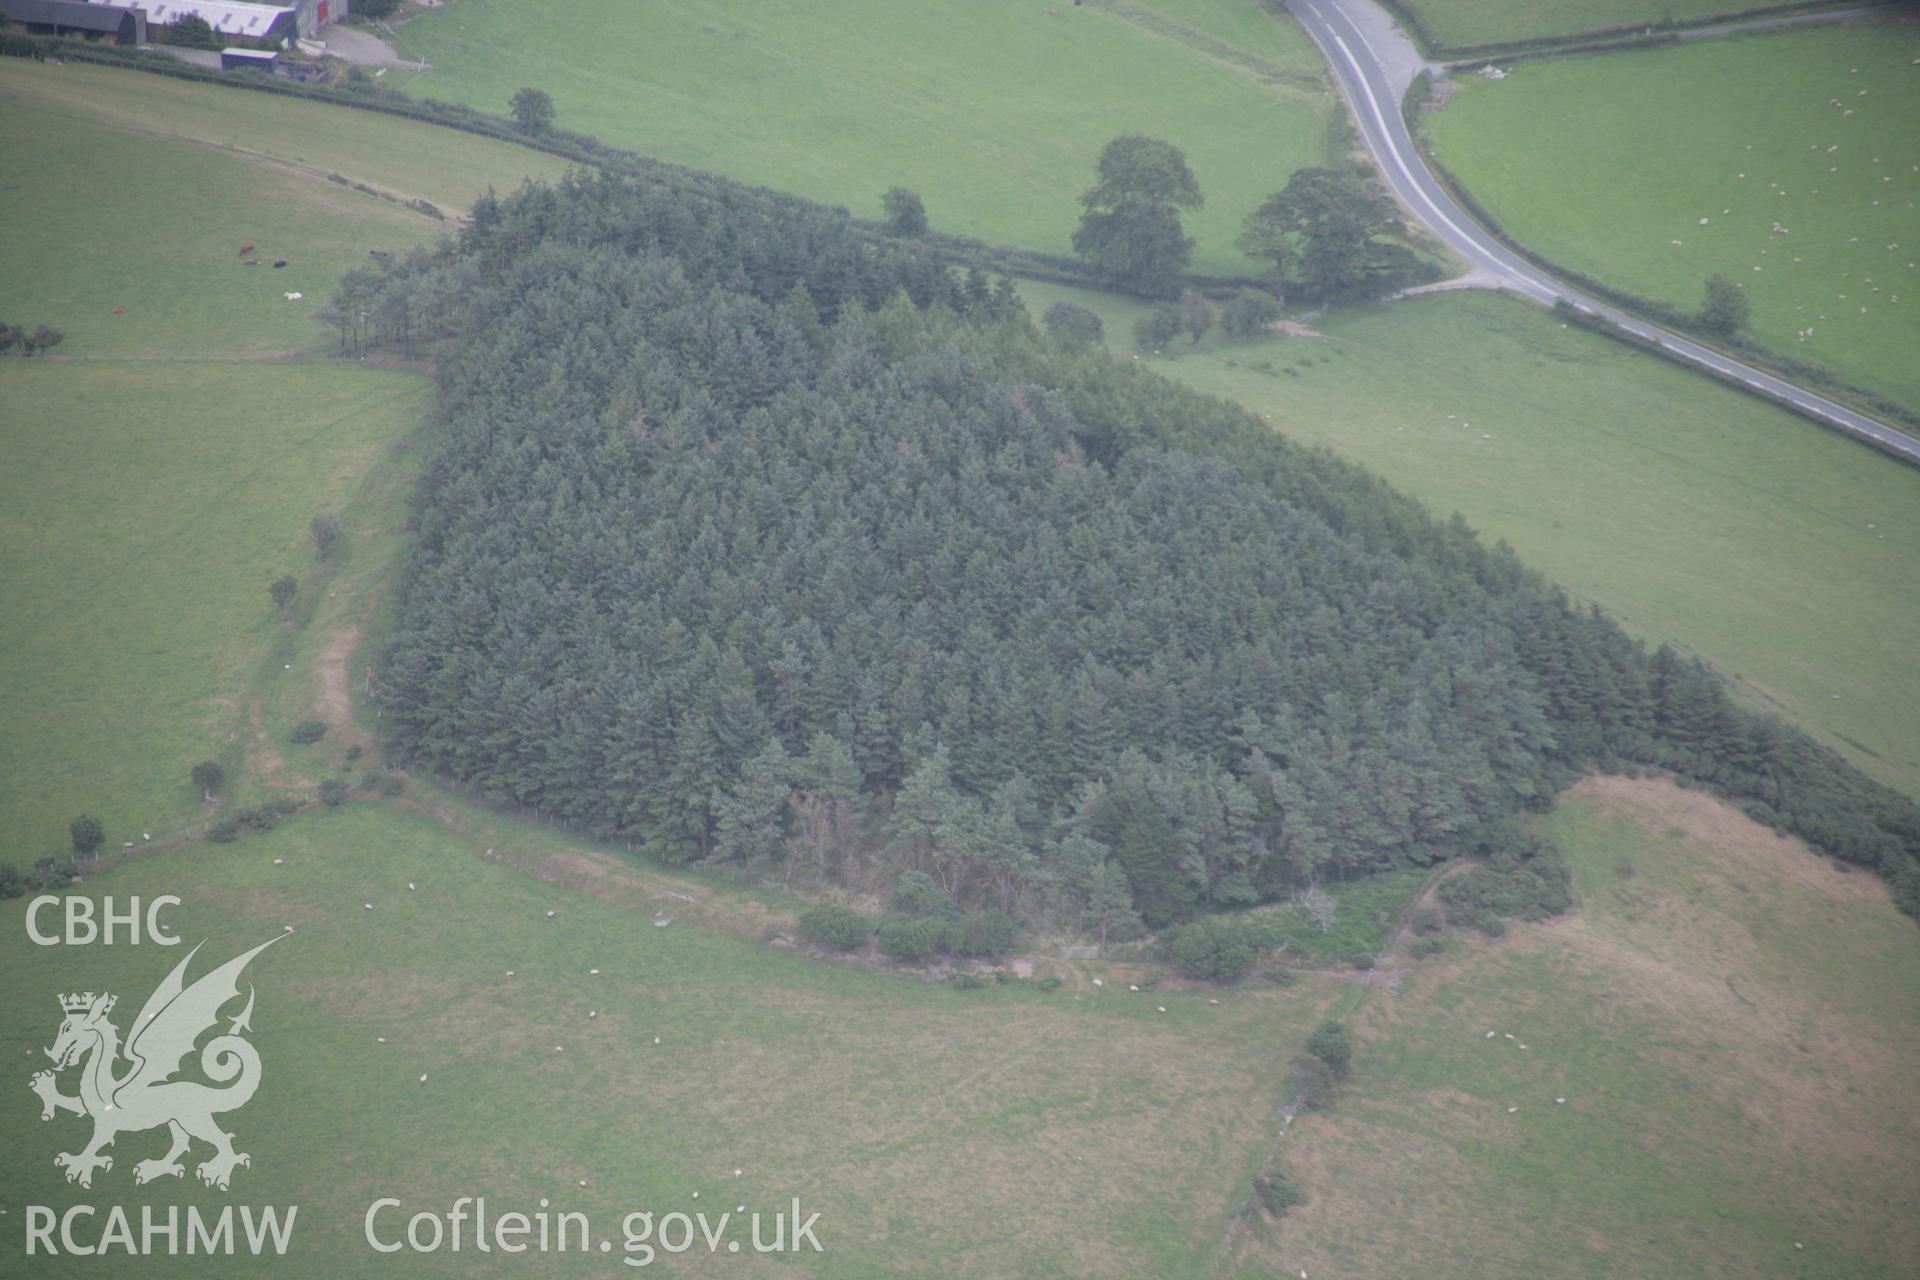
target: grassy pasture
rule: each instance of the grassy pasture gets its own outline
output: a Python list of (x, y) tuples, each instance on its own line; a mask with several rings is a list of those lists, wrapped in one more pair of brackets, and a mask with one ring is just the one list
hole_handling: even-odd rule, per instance
[(1187, 217), (1197, 271), (1238, 273), (1251, 265), (1232, 245), (1243, 218), (1297, 168), (1322, 161), (1333, 100), (1322, 82), (1321, 61), (1297, 27), (1251, 0), (1174, 0), (1049, 7), (1020, 0), (974, 0), (961, 6), (925, 0), (773, 0), (747, 8), (706, 0), (635, 5), (609, 0), (539, 8), (497, 0), (466, 0), (421, 14), (399, 30), (398, 48), (432, 65), (407, 81), (416, 92), (500, 112), (523, 84), (551, 92), (562, 124), (635, 151), (879, 215), (881, 192), (897, 184), (920, 191), (936, 228), (1065, 254), (1098, 149), (1116, 135), (1140, 131), (1183, 147), (1206, 196), (1206, 207)]
[(0, 617), (0, 721), (0, 811), (11, 860), (24, 862), (65, 848), (65, 823), (83, 810), (102, 817), (111, 846), (199, 821), (202, 807), (186, 775), (195, 761), (213, 757), (237, 776), (251, 730), (248, 701), (264, 662), (286, 634), (265, 588), (276, 575), (289, 571), (314, 590), (321, 576), (305, 526), (318, 508), (347, 509), (351, 527), (362, 482), (431, 399), (425, 378), (344, 366), (37, 361), (0, 365), (0, 425), (11, 462), (0, 474), (0, 596), (13, 603)]
[[(559, 167), (525, 149), (387, 117), (105, 68), (0, 60), (0, 221), (0, 315), (67, 331), (54, 358), (0, 364), (0, 424), (11, 464), (0, 471), (0, 596), (12, 603), (0, 620), (7, 665), (0, 691), (8, 731), (0, 742), (0, 813), (10, 845), (1, 858), (23, 862), (65, 847), (65, 822), (82, 810), (102, 816), (112, 844), (196, 822), (202, 813), (185, 773), (197, 759), (269, 765), (288, 725), (320, 706), (318, 697), (279, 698), (258, 683), (288, 641), (264, 590), (278, 572), (293, 571), (313, 597), (320, 579), (304, 526), (322, 506), (346, 512), (351, 537), (337, 559), (356, 573), (392, 549), (368, 533), (398, 520), (391, 504), (406, 482), (392, 449), (431, 398), (419, 375), (278, 358), (332, 345), (305, 314), (370, 247), (403, 248), (435, 236), (448, 225), (326, 179), (328, 173), (455, 208), (482, 189)], [(241, 268), (234, 250), (249, 239), (289, 269)], [(244, 794), (271, 780), (264, 767), (235, 782)], [(373, 493), (363, 483), (383, 460)]]
[(1501, 83), (1466, 76), (1445, 110), (1424, 118), (1439, 157), (1518, 241), (1601, 281), (1690, 310), (1700, 307), (1707, 276), (1721, 273), (1743, 286), (1752, 304), (1751, 337), (1782, 354), (1826, 367), (1841, 378), (1913, 408), (1920, 403), (1920, 142), (1920, 23), (1890, 20), (1759, 33), (1645, 51), (1524, 63)]
[[(820, 1214), (825, 1255), (800, 1259), (808, 1276), (1199, 1275), (1228, 1228), (1279, 1107), (1283, 1063), (1343, 988), (1328, 978), (1220, 993), (1168, 990), (1134, 996), (1081, 983), (1047, 994), (1028, 984), (967, 991), (839, 965), (695, 921), (716, 896), (425, 795), (433, 814), (373, 801), (296, 817), (263, 837), (145, 857), (88, 881), (89, 895), (179, 893), (179, 930), (213, 963), (295, 925), (248, 973), (259, 989), (254, 1038), (268, 1069), (258, 1098), (226, 1121), (255, 1160), (234, 1182), (237, 1203), (300, 1205), (294, 1250), (275, 1274), (354, 1277), (394, 1271), (361, 1241), (361, 1214), (381, 1194), (442, 1210), (463, 1193), (530, 1210), (541, 1195), (588, 1213), (608, 1236), (627, 1210), (771, 1210), (795, 1196)], [(208, 1201), (195, 1187), (168, 1183), (132, 1190), (130, 1167), (160, 1135), (126, 1136), (90, 1194), (62, 1183), (50, 1157), (76, 1140), (77, 1120), (43, 1125), (25, 1083), (26, 1058), (53, 1038), (57, 991), (113, 989), (130, 1015), (179, 954), (140, 946), (65, 951), (27, 945), (18, 902), (0, 904), (0, 947), (9, 977), (0, 998), (16, 1040), (16, 1087), (0, 1092), (0, 1136), (18, 1157), (0, 1167), (0, 1252), (20, 1257), (23, 1203)], [(406, 1275), (579, 1274), (579, 1258), (486, 1259), (470, 1253), (406, 1259)], [(726, 1256), (669, 1263), (673, 1273), (730, 1274), (745, 1264)], [(100, 1274), (141, 1274), (151, 1261), (90, 1260)], [(246, 1266), (214, 1264), (194, 1274), (256, 1274)]]
[[(1459, 511), (1486, 537), (1507, 540), (1528, 564), (1611, 611), (1649, 642), (1672, 641), (1732, 674), (1747, 697), (1820, 735), (1886, 782), (1920, 793), (1920, 671), (1904, 638), (1920, 632), (1920, 601), (1908, 585), (1920, 578), (1920, 473), (1756, 399), (1560, 323), (1545, 313), (1501, 297), (1458, 293), (1345, 312), (1316, 323), (1325, 337), (1177, 345), (1156, 370), (1270, 417), (1276, 429), (1304, 442), (1325, 445), (1375, 470), (1443, 515)], [(1102, 311), (1109, 341), (1130, 348), (1133, 304), (1049, 286), (1024, 285), (1031, 311), (1068, 297)]]
[[(557, 174), (551, 157), (446, 129), (300, 101), (79, 64), (48, 66), (10, 57), (0, 61), (0, 113), (21, 124), (0, 132), (0, 255), (0, 307), (10, 322), (50, 323), (67, 333), (60, 355), (251, 357), (314, 348), (328, 341), (307, 315), (344, 271), (366, 263), (368, 249), (402, 250), (430, 240), (453, 225), (327, 179), (330, 172), (403, 197), (428, 199), (450, 212), (463, 210), (486, 185), (514, 186), (523, 174)], [(256, 244), (259, 267), (242, 268), (237, 249)], [(289, 303), (283, 293), (304, 292), (304, 302)]]
[(1799, 7), (1793, 3), (1767, 3), (1763, 0), (1401, 0), (1403, 7), (1413, 12), (1437, 41), (1455, 47), (1523, 41), (1662, 22), (1695, 23), (1724, 14)]
[(1260, 1224), (1240, 1239), (1229, 1275), (1396, 1275), (1468, 1280), (1539, 1277), (1902, 1277), (1920, 1268), (1920, 1240), (1906, 1191), (1920, 1175), (1920, 1100), (1907, 1068), (1920, 1048), (1920, 947), (1877, 881), (1848, 873), (1703, 796), (1661, 783), (1606, 779), (1584, 782), (1547, 823), (1576, 866), (1577, 914), (1544, 925), (1514, 927), (1502, 941), (1461, 940), (1446, 958), (1415, 967), (1398, 993), (1372, 990), (1360, 1015), (1354, 1084), (1337, 1112), (1294, 1123), (1279, 1157), (1311, 1197), (1279, 1224)]
[[(1326, 978), (1225, 992), (1011, 987), (965, 992), (819, 961), (758, 940), (792, 905), (630, 865), (413, 784), (406, 799), (301, 815), (264, 836), (150, 854), (88, 877), (86, 894), (181, 894), (176, 923), (215, 962), (294, 924), (253, 970), (267, 1084), (229, 1123), (255, 1161), (235, 1182), (235, 1202), (302, 1206), (287, 1275), (581, 1273), (578, 1259), (376, 1258), (360, 1240), (360, 1215), (376, 1195), (435, 1210), (482, 1191), (501, 1208), (582, 1208), (605, 1234), (627, 1209), (776, 1208), (795, 1195), (824, 1215), (815, 1275), (1082, 1275), (1321, 1274), (1516, 1276), (1575, 1274), (1911, 1274), (1911, 1221), (1877, 1197), (1914, 1182), (1914, 1098), (1898, 1074), (1916, 1050), (1912, 932), (1868, 877), (1845, 876), (1696, 796), (1649, 784), (1595, 783), (1550, 820), (1578, 866), (1583, 915), (1418, 970), (1399, 997), (1367, 996), (1358, 1079), (1332, 1121), (1301, 1121), (1280, 1148), (1314, 1198), (1278, 1229), (1234, 1219), (1273, 1134), (1285, 1063), (1319, 1019), (1359, 994)], [(8, 615), (1, 809), (9, 839), (37, 844), (82, 806), (99, 809), (116, 841), (155, 811), (198, 811), (183, 772), (210, 750), (270, 777), (337, 768), (340, 739), (286, 749), (284, 726), (356, 688), (407, 469), (391, 450), (428, 395), (413, 376), (341, 366), (56, 360), (0, 366), (0, 423), (17, 463), (1, 473), (0, 597), (42, 607)], [(1882, 541), (1847, 520), (1916, 509), (1905, 472), (1787, 417), (1495, 299), (1449, 298), (1339, 317), (1328, 339), (1206, 346), (1164, 367), (1355, 455), (1489, 529), (1507, 519), (1528, 559), (1601, 599), (1603, 586), (1692, 639), (1703, 623), (1750, 679), (1771, 653), (1821, 659), (1798, 683), (1806, 713), (1891, 751), (1916, 718), (1887, 637), (1909, 634), (1912, 538), (1884, 519)], [(127, 1137), (91, 1193), (60, 1183), (50, 1156), (76, 1144), (78, 1120), (43, 1125), (23, 1079), (58, 1020), (57, 991), (114, 989), (129, 1015), (178, 955), (144, 946), (68, 950), (28, 946), (13, 903), (0, 903), (1, 995), (18, 1072), (0, 1114), (0, 1258), (20, 1258), (23, 1204), (214, 1202), (192, 1182), (131, 1188), (132, 1161), (156, 1153), (157, 1134)], [(325, 587), (313, 579), (305, 518), (325, 504), (345, 507), (354, 541)], [(275, 622), (263, 586), (282, 567), (308, 580), (312, 620), (296, 631)], [(1492, 1057), (1475, 1024), (1491, 1017), (1526, 1032), (1532, 1056)], [(1524, 1129), (1564, 1087), (1566, 1129)], [(85, 1270), (140, 1275), (172, 1266), (113, 1257)], [(181, 326), (181, 351), (199, 352), (211, 311)], [(673, 1270), (730, 1275), (736, 1264), (688, 1258)], [(1743, 638), (1764, 601), (1787, 617)], [(1099, 301), (1119, 337), (1129, 309)], [(237, 1261), (193, 1274), (256, 1274)]]

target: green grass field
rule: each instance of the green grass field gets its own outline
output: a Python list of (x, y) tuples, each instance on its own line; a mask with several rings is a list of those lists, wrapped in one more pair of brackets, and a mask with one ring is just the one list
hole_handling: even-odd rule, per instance
[(555, 97), (559, 124), (631, 150), (879, 215), (881, 192), (896, 184), (920, 191), (936, 229), (1066, 253), (1100, 146), (1121, 133), (1142, 132), (1182, 146), (1206, 195), (1206, 207), (1186, 219), (1199, 271), (1240, 272), (1251, 266), (1231, 244), (1245, 216), (1301, 166), (1323, 162), (1332, 98), (1324, 87), (1320, 60), (1297, 27), (1251, 0), (1180, 0), (1056, 6), (1007, 0), (806, 3), (778, 0), (747, 9), (710, 0), (633, 5), (604, 0), (539, 10), (500, 0), (466, 0), (425, 13), (400, 29), (397, 47), (432, 66), (407, 82), (414, 92), (501, 112), (519, 86), (543, 87)]
[(1501, 83), (1466, 76), (1445, 110), (1423, 118), (1439, 157), (1521, 244), (1606, 283), (1691, 311), (1701, 306), (1707, 277), (1722, 273), (1744, 287), (1752, 305), (1751, 336), (1770, 350), (1829, 369), (1840, 378), (1908, 406), (1920, 407), (1920, 159), (1919, 23), (1889, 20), (1730, 37), (1656, 50), (1525, 63)]
[[(969, 992), (841, 965), (698, 922), (705, 906), (662, 894), (693, 889), (427, 795), (438, 816), (380, 801), (296, 817), (265, 836), (147, 857), (88, 880), (89, 895), (180, 894), (177, 928), (215, 964), (294, 925), (247, 973), (260, 994), (253, 1023), (267, 1081), (253, 1103), (224, 1121), (254, 1161), (233, 1183), (236, 1203), (300, 1205), (294, 1249), (275, 1274), (355, 1277), (396, 1271), (361, 1241), (361, 1214), (381, 1194), (442, 1209), (463, 1193), (530, 1210), (540, 1196), (593, 1216), (597, 1240), (629, 1210), (771, 1210), (796, 1197), (820, 1214), (825, 1255), (803, 1258), (800, 1273), (819, 1276), (1200, 1275), (1229, 1229), (1281, 1105), (1283, 1063), (1344, 987), (1330, 978), (1229, 991), (1216, 1007), (1205, 990), (1137, 994), (1078, 982), (1048, 994), (1029, 983)], [(27, 944), (18, 900), (0, 907), (1, 1005), (18, 1038), (12, 1086), (0, 1092), (0, 1138), (12, 1156), (0, 1171), (0, 1252), (22, 1256), (22, 1206), (90, 1198), (62, 1182), (51, 1158), (80, 1140), (78, 1120), (44, 1124), (25, 1082), (34, 1045), (51, 1044), (63, 990), (114, 990), (123, 1000), (122, 1027), (180, 954), (146, 946), (64, 950)], [(131, 1167), (163, 1134), (123, 1137), (92, 1201), (210, 1202), (197, 1184), (132, 1188)], [(403, 1260), (405, 1275), (493, 1275), (472, 1253)], [(526, 1256), (511, 1265), (533, 1275), (580, 1275), (580, 1258)], [(98, 1274), (142, 1274), (151, 1261), (90, 1260)], [(684, 1259), (699, 1274), (733, 1274), (725, 1257)], [(257, 1275), (258, 1263), (195, 1270), (195, 1275)]]
[(1920, 1102), (1908, 1068), (1920, 1048), (1920, 949), (1879, 883), (1845, 872), (1705, 797), (1662, 783), (1610, 779), (1582, 784), (1547, 824), (1575, 865), (1578, 914), (1543, 925), (1514, 927), (1500, 942), (1464, 938), (1442, 959), (1415, 967), (1398, 993), (1372, 989), (1360, 1014), (1354, 1086), (1335, 1113), (1298, 1120), (1280, 1146), (1280, 1161), (1308, 1191), (1309, 1203), (1242, 1236), (1229, 1275), (1418, 1276), (1441, 1280), (1654, 1277), (1905, 1277), (1920, 1269), (1920, 1237), (1903, 1189), (1920, 1177)]
[(1728, 14), (1794, 8), (1800, 5), (1762, 0), (1401, 0), (1403, 7), (1414, 12), (1436, 41), (1454, 47), (1507, 43), (1668, 22), (1691, 24)]
[[(0, 362), (0, 428), (12, 462), (0, 472), (6, 535), (0, 542), (0, 594), (13, 603), (0, 623), (8, 663), (0, 687), (8, 733), (0, 744), (0, 811), (15, 862), (61, 850), (68, 820), (84, 810), (103, 817), (112, 845), (197, 822), (202, 812), (186, 773), (199, 758), (219, 758), (235, 774), (308, 706), (280, 708), (258, 681), (285, 636), (264, 588), (281, 571), (319, 585), (305, 523), (322, 506), (346, 511), (354, 539), (339, 559), (392, 548), (360, 537), (400, 518), (390, 506), (406, 479), (388, 467), (372, 499), (363, 486), (426, 406), (431, 390), (419, 374), (282, 361), (280, 355), (332, 346), (305, 314), (370, 247), (401, 248), (428, 240), (447, 225), (327, 179), (330, 172), (400, 195), (460, 206), (486, 186), (559, 171), (546, 156), (447, 130), (314, 104), (84, 65), (53, 66), (0, 58), (0, 113), (27, 126), (0, 130), (1, 314), (14, 323), (50, 323), (68, 335), (51, 359)], [(251, 239), (266, 260), (285, 255), (289, 269), (240, 268), (235, 250)]]
[[(1346, 312), (1317, 323), (1324, 337), (1207, 343), (1155, 364), (1159, 372), (1248, 406), (1295, 440), (1328, 446), (1378, 472), (1443, 515), (1459, 511), (1486, 537), (1511, 543), (1526, 563), (1609, 610), (1648, 642), (1673, 641), (1732, 675), (1752, 703), (1787, 715), (1890, 783), (1920, 794), (1920, 674), (1904, 637), (1920, 633), (1920, 600), (1907, 585), (1920, 579), (1920, 473), (1779, 409), (1562, 323), (1524, 304), (1484, 294), (1455, 293)], [(1103, 310), (1109, 341), (1129, 347), (1134, 304), (1031, 283), (1022, 288), (1034, 313), (1068, 297)]]
[(431, 387), (419, 376), (351, 367), (172, 362), (151, 364), (38, 361), (0, 364), (0, 425), (11, 461), (0, 473), (0, 594), (13, 603), (0, 619), (0, 647), (9, 657), (0, 676), (0, 805), (12, 860), (27, 861), (65, 848), (67, 821), (82, 811), (102, 817), (112, 846), (200, 821), (201, 804), (187, 777), (194, 762), (213, 757), (238, 776), (252, 734), (250, 701), (264, 663), (286, 634), (265, 587), (285, 571), (316, 587), (321, 576), (305, 525), (316, 509), (348, 511), (350, 532), (364, 525), (354, 505), (364, 480), (429, 404)]
[[(366, 263), (369, 249), (405, 250), (452, 227), (411, 209), (328, 180), (329, 172), (402, 197), (427, 199), (457, 213), (488, 185), (514, 186), (523, 174), (555, 175), (561, 168), (548, 156), (449, 130), (311, 103), (78, 64), (50, 66), (12, 57), (0, 61), (0, 113), (37, 126), (0, 130), (0, 268), (4, 319), (64, 330), (63, 356), (251, 357), (320, 347), (329, 341), (307, 316), (346, 270)], [(238, 248), (254, 243), (259, 267), (242, 267)]]
[[(294, 926), (251, 970), (266, 1084), (227, 1124), (254, 1162), (237, 1174), (233, 1202), (301, 1206), (288, 1276), (581, 1274), (578, 1258), (376, 1257), (361, 1241), (361, 1214), (377, 1195), (441, 1212), (461, 1195), (587, 1211), (604, 1238), (628, 1210), (818, 1209), (826, 1255), (797, 1261), (809, 1276), (1437, 1276), (1911, 1275), (1920, 1245), (1897, 1193), (1920, 1174), (1911, 1063), (1920, 1044), (1913, 931), (1870, 877), (1845, 874), (1696, 794), (1653, 783), (1589, 782), (1546, 821), (1576, 865), (1581, 914), (1489, 944), (1462, 938), (1393, 993), (1311, 975), (1292, 986), (1124, 994), (1129, 969), (1056, 964), (1067, 985), (961, 991), (773, 945), (797, 905), (785, 895), (630, 863), (412, 781), (404, 797), (304, 813), (232, 845), (181, 844), (89, 869), (85, 895), (180, 894), (173, 921), (211, 964)], [(358, 773), (345, 748), (374, 743), (378, 720), (356, 695), (379, 629), (429, 387), (417, 374), (339, 364), (207, 358), (250, 332), (182, 276), (178, 324), (139, 315), (140, 346), (71, 320), (67, 359), (0, 364), (2, 649), (0, 818), (13, 861), (52, 851), (81, 808), (107, 817), (111, 844), (201, 812), (185, 771), (206, 754), (241, 772), (239, 799)], [(1454, 296), (1340, 315), (1315, 338), (1207, 345), (1159, 367), (1372, 465), (1444, 512), (1456, 508), (1640, 630), (1686, 641), (1896, 782), (1920, 779), (1920, 692), (1894, 641), (1915, 632), (1916, 475), (1766, 407), (1500, 299)], [(81, 1121), (42, 1124), (25, 1080), (58, 1024), (60, 991), (116, 991), (122, 1028), (179, 954), (153, 947), (42, 948), (27, 943), (16, 902), (0, 903), (0, 995), (18, 1065), (0, 1107), (0, 1272), (22, 1256), (25, 1205), (217, 1203), (193, 1182), (132, 1187), (132, 1163), (160, 1152), (157, 1133), (124, 1138), (91, 1192), (61, 1183), (51, 1156), (79, 1145)], [(313, 261), (356, 262), (365, 220), (327, 217), (325, 170), (439, 201), (538, 156), (416, 126), (345, 111), (276, 161), (218, 146), (232, 203), (338, 230)], [(323, 109), (95, 68), (10, 66), (0, 92), (113, 149), (115, 115), (160, 132), (148, 177), (163, 208), (212, 172), (195, 166), (231, 101)], [(1358, 1074), (1337, 1111), (1280, 1128), (1286, 1064), (1322, 1017), (1358, 1009)], [(53, 308), (108, 276), (92, 262), (48, 269), (12, 260), (6, 309)], [(1361, 943), (1386, 935), (1417, 874), (1354, 885), (1342, 928)], [(1244, 1215), (1251, 1178), (1275, 1149), (1311, 1198), (1281, 1225)], [(346, 512), (350, 537), (330, 577), (316, 574), (304, 524), (324, 504)], [(43, 235), (35, 219), (86, 215), (78, 188), (9, 212), (9, 235)], [(1227, 39), (1238, 9), (1191, 0), (1163, 11)], [(284, 568), (304, 580), (292, 623), (278, 622), (264, 584)], [(173, 1274), (172, 1264), (112, 1257), (84, 1265), (97, 1274)], [(320, 745), (291, 747), (284, 730), (316, 712), (335, 726)], [(739, 1264), (688, 1256), (665, 1268), (725, 1276)], [(1120, 340), (1135, 309), (1092, 298)], [(1489, 1026), (1523, 1033), (1527, 1052), (1482, 1039)], [(257, 1275), (239, 1259), (194, 1275)], [(177, 216), (151, 232), (187, 242)]]

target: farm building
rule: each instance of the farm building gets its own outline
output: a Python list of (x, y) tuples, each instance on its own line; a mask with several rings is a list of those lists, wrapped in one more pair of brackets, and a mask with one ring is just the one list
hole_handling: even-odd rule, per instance
[(223, 71), (238, 69), (256, 69), (272, 74), (279, 64), (279, 54), (275, 51), (228, 47), (220, 51), (220, 66)]
[(145, 13), (139, 9), (117, 5), (85, 3), (81, 0), (0, 0), (0, 14), (33, 34), (73, 36), (121, 45), (143, 44), (147, 38)]
[(189, 18), (197, 18), (207, 23), (214, 33), (230, 42), (244, 41), (274, 46), (297, 36), (297, 17), (292, 7), (204, 0), (146, 0), (145, 5), (150, 26), (171, 27)]
[(299, 34), (312, 39), (323, 27), (346, 18), (350, 10), (350, 0), (291, 0), (291, 5), (296, 11)]
[(168, 28), (191, 16), (205, 21), (215, 34), (228, 41), (262, 45), (281, 45), (299, 37), (312, 35), (323, 25), (347, 14), (347, 0), (305, 0), (283, 5), (243, 3), (236, 0), (142, 0), (151, 25)]

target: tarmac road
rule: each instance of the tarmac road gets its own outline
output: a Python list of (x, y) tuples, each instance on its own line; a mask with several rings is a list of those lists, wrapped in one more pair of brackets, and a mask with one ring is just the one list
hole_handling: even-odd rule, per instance
[(1320, 47), (1347, 98), (1360, 132), (1396, 197), (1426, 227), (1481, 272), (1546, 305), (1562, 299), (1587, 314), (1597, 316), (1675, 356), (1786, 405), (1825, 424), (1872, 441), (1912, 462), (1920, 463), (1920, 439), (1810, 391), (1622, 311), (1559, 280), (1506, 247), (1453, 201), (1415, 147), (1400, 110), (1403, 96), (1425, 63), (1411, 41), (1384, 10), (1369, 0), (1288, 0), (1288, 8)]

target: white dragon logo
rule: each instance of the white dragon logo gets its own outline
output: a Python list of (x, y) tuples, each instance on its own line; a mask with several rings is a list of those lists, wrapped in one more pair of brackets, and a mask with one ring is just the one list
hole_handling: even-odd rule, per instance
[[(94, 1135), (81, 1151), (55, 1156), (68, 1181), (90, 1188), (95, 1170), (112, 1170), (112, 1158), (101, 1153), (119, 1134), (167, 1125), (173, 1145), (163, 1158), (138, 1161), (134, 1170), (136, 1184), (185, 1173), (181, 1160), (194, 1137), (215, 1147), (214, 1155), (197, 1166), (197, 1175), (207, 1185), (226, 1191), (235, 1167), (252, 1163), (212, 1118), (246, 1105), (258, 1087), (261, 1071), (257, 1050), (239, 1034), (249, 1029), (255, 996), (249, 985), (246, 1005), (224, 1034), (213, 1037), (199, 1052), (199, 1067), (204, 1076), (224, 1088), (173, 1078), (201, 1035), (218, 1024), (221, 1008), (239, 995), (238, 977), (249, 961), (279, 938), (273, 938), (184, 987), (183, 976), (198, 947), (189, 952), (145, 1002), (122, 1049), (119, 1031), (108, 1019), (118, 997), (90, 992), (61, 996), (64, 1019), (54, 1045), (45, 1051), (55, 1068), (34, 1074), (29, 1084), (43, 1102), (43, 1122), (62, 1111), (93, 1118)], [(55, 1074), (83, 1062), (77, 1097), (58, 1093)], [(116, 1075), (122, 1056), (131, 1066)]]

